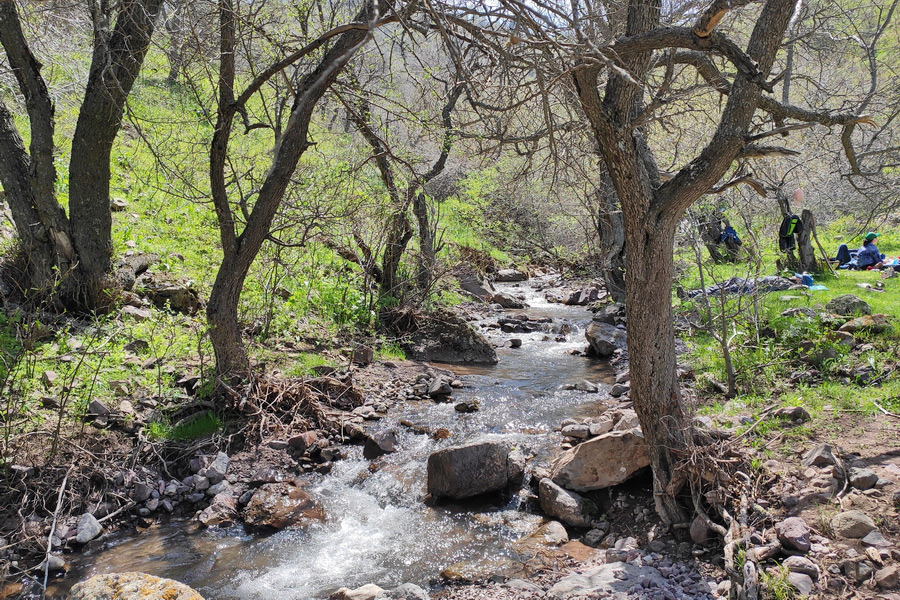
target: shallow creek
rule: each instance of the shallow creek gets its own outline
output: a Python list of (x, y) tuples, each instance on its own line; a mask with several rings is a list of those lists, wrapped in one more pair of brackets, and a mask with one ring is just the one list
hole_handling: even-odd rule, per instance
[[(462, 560), (497, 565), (513, 555), (512, 542), (536, 529), (541, 517), (523, 512), (518, 496), (503, 505), (430, 508), (424, 504), (426, 459), (435, 450), (485, 437), (502, 436), (542, 463), (547, 461), (559, 447), (560, 437), (553, 429), (565, 418), (597, 415), (599, 403), (614, 374), (604, 363), (569, 354), (570, 350), (585, 348), (584, 328), (592, 317), (585, 309), (548, 303), (529, 283), (502, 285), (502, 290), (525, 296), (530, 308), (505, 314), (527, 313), (530, 317), (552, 317), (546, 331), (507, 335), (489, 329), (489, 338), (498, 345), (499, 364), (492, 366), (435, 365), (453, 369), (465, 387), (454, 391), (455, 400), (478, 399), (481, 410), (466, 415), (454, 411), (454, 403), (411, 402), (397, 405), (375, 428), (397, 428), (401, 451), (381, 458), (382, 468), (372, 474), (359, 446), (351, 448), (347, 458), (336, 463), (330, 475), (309, 475), (307, 488), (322, 503), (329, 520), (304, 530), (285, 531), (265, 537), (247, 535), (241, 527), (203, 530), (188, 522), (174, 522), (156, 527), (138, 536), (114, 538), (75, 558), (72, 571), (49, 595), (59, 594), (76, 582), (99, 572), (139, 571), (183, 581), (209, 599), (320, 600), (340, 586), (355, 587), (372, 582), (386, 589), (407, 581), (427, 588), (443, 569)], [(445, 426), (452, 435), (439, 442), (397, 424), (402, 418), (432, 429)], [(586, 379), (600, 384), (601, 394), (557, 390), (561, 385)], [(513, 350), (506, 341), (512, 336), (523, 340), (522, 347)], [(558, 332), (567, 323), (572, 331), (561, 337)]]

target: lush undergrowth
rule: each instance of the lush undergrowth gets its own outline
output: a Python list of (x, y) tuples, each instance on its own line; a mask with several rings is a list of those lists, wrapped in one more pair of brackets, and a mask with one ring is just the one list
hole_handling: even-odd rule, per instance
[[(767, 445), (773, 429), (777, 429), (781, 445), (789, 449), (792, 440), (815, 435), (817, 418), (852, 413), (867, 415), (900, 411), (900, 384), (896, 349), (900, 341), (900, 278), (882, 279), (880, 271), (858, 271), (838, 270), (836, 278), (829, 272), (815, 275), (815, 282), (828, 288), (820, 291), (797, 290), (728, 296), (724, 304), (719, 295), (709, 295), (709, 309), (701, 297), (678, 302), (676, 311), (695, 323), (687, 333), (690, 348), (688, 362), (695, 368), (699, 398), (698, 413), (732, 423), (749, 413), (760, 416), (782, 406), (802, 406), (814, 419), (805, 426), (782, 429), (785, 423), (774, 419), (743, 423), (742, 429), (754, 427), (750, 439)], [(887, 314), (895, 325), (889, 332), (856, 332), (852, 346), (830, 332), (836, 327), (819, 316), (828, 312), (825, 305), (832, 299), (843, 294), (854, 294), (869, 303), (872, 313)], [(755, 265), (744, 257), (735, 264), (704, 264), (704, 284), (709, 286), (735, 276), (776, 275), (774, 250)], [(727, 397), (727, 374), (722, 339), (727, 340), (736, 379), (736, 395)], [(692, 266), (680, 283), (687, 290), (699, 288), (701, 279), (698, 267)], [(878, 245), (884, 254), (896, 255), (900, 249), (889, 232)], [(807, 317), (798, 310), (813, 309)], [(724, 313), (726, 334), (721, 333)]]

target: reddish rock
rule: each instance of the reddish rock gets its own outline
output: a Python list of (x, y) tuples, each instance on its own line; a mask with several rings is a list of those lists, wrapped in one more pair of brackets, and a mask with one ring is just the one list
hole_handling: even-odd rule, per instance
[(254, 493), (243, 513), (245, 524), (254, 527), (276, 529), (281, 529), (297, 525), (302, 525), (311, 520), (325, 520), (324, 512), (317, 502), (310, 497), (304, 490), (289, 482), (281, 482), (263, 485)]

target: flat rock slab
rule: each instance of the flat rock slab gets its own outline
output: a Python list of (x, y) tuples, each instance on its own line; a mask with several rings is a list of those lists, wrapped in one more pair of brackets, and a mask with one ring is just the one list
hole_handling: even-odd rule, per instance
[(651, 581), (654, 587), (665, 587), (666, 581), (656, 568), (645, 566), (640, 567), (622, 562), (615, 562), (591, 568), (584, 573), (567, 576), (554, 585), (547, 593), (546, 598), (561, 600), (575, 596), (580, 597), (589, 597), (608, 598), (618, 600), (627, 600), (630, 596), (629, 591), (637, 588), (643, 590), (642, 582), (646, 580)]
[(67, 597), (70, 600), (204, 600), (194, 589), (178, 582), (137, 572), (98, 575), (74, 586)]
[(501, 441), (484, 441), (443, 449), (430, 455), (427, 464), (427, 490), (436, 501), (444, 498), (461, 499), (503, 490), (520, 479), (523, 465), (512, 457), (508, 443)]

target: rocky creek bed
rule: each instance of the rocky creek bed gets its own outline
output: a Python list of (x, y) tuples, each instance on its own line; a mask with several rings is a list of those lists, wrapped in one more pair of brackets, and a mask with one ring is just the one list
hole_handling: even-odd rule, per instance
[[(51, 533), (47, 521), (33, 521), (34, 537), (47, 536), (62, 551), (50, 553), (51, 596), (63, 596), (75, 582), (97, 574), (141, 571), (126, 585), (141, 588), (141, 577), (161, 576), (189, 584), (207, 598), (506, 598), (715, 598), (729, 595), (719, 547), (711, 532), (695, 521), (685, 542), (663, 532), (653, 512), (646, 471), (646, 452), (629, 398), (623, 310), (612, 304), (592, 315), (580, 306), (597, 299), (591, 290), (561, 291), (544, 279), (491, 291), (501, 305), (521, 306), (500, 310), (474, 305), (469, 316), (496, 347), (500, 362), (494, 366), (454, 366), (392, 361), (325, 374), (319, 384), (326, 392), (314, 420), (321, 426), (304, 431), (281, 430), (235, 452), (197, 448), (176, 474), (135, 469), (111, 474), (116, 492), (128, 499), (119, 530), (113, 507), (61, 519)], [(818, 447), (798, 461), (771, 460), (762, 467), (772, 487), (759, 516), (766, 534), (753, 543), (785, 566), (771, 571), (798, 591), (843, 597), (849, 592), (889, 598), (897, 581), (896, 525), (883, 518), (894, 514), (892, 488), (900, 470), (896, 455), (868, 458)], [(581, 358), (586, 343), (607, 362)], [(39, 593), (38, 576), (24, 587), (26, 596)], [(803, 421), (803, 413), (789, 412), (778, 417)], [(690, 384), (690, 368), (682, 369), (683, 380)]]

